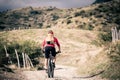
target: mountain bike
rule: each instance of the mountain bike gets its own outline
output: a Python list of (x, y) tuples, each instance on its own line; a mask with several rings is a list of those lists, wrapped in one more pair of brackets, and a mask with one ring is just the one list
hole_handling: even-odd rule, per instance
[[(47, 69), (48, 78), (53, 78), (54, 76), (54, 72), (55, 64), (53, 64), (53, 58), (54, 58), (50, 52), (49, 56)], [(61, 52), (57, 51), (56, 54)]]

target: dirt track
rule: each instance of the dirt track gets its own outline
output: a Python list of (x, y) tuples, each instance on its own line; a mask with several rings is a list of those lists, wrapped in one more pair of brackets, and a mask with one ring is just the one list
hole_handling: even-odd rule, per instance
[(45, 70), (33, 71), (23, 71), (22, 74), (23, 75), (25, 76), (25, 80), (103, 80), (105, 79), (101, 79), (98, 75), (96, 76), (87, 78), (78, 76), (76, 72), (76, 68), (67, 66), (57, 65), (55, 70), (55, 74), (54, 78), (48, 78), (46, 73)]
[[(55, 75), (53, 79), (52, 80), (73, 80), (73, 77), (76, 76), (76, 71), (75, 73), (76, 69), (75, 71), (76, 68), (66, 66), (56, 65), (55, 71)], [(46, 74), (45, 70), (41, 70), (37, 71), (23, 71), (22, 74), (23, 75), (26, 77), (26, 80), (51, 80), (50, 78), (47, 78), (47, 74)]]

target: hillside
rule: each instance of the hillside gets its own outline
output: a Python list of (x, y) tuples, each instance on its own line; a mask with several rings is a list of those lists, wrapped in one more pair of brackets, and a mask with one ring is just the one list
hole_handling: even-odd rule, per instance
[(87, 7), (81, 8), (62, 9), (60, 9), (53, 7), (46, 7), (40, 8), (42, 7), (36, 8), (31, 7), (21, 8), (19, 9), (2, 12), (0, 14), (0, 28), (1, 30), (6, 29), (12, 29), (17, 28), (18, 30), (19, 26), (21, 28), (46, 28), (53, 27), (70, 28), (79, 28), (91, 30), (101, 30), (105, 31), (114, 26), (120, 27), (119, 26), (120, 21), (119, 23), (120, 15), (119, 17), (120, 10), (120, 6), (119, 8), (120, 1), (118, 0), (113, 0), (105, 3), (95, 4)]

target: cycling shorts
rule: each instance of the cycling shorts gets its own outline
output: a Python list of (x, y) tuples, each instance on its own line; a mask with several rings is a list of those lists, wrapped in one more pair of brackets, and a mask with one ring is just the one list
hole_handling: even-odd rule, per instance
[(54, 58), (56, 56), (56, 52), (55, 48), (50, 46), (46, 46), (45, 49), (45, 58), (49, 58), (49, 57), (50, 52)]

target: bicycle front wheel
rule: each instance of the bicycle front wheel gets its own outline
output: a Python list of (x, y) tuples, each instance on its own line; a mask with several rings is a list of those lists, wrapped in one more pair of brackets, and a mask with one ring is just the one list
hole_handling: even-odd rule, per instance
[(49, 60), (48, 63), (48, 76), (49, 78), (53, 78), (54, 76), (54, 68), (53, 64), (51, 60)]

